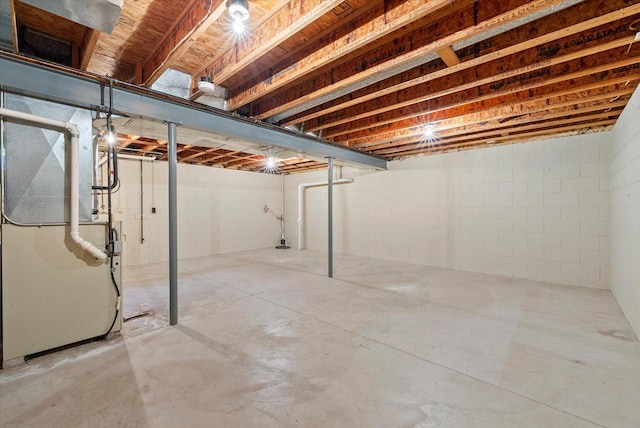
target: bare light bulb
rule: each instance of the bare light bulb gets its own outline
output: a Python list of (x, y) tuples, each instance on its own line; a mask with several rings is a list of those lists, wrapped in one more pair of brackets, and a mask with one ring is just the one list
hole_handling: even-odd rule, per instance
[(270, 157), (268, 158), (267, 159), (265, 165), (267, 169), (272, 170), (274, 170), (276, 167), (276, 163), (274, 158)]
[(232, 25), (232, 27), (235, 33), (240, 34), (244, 32), (245, 27), (244, 22), (238, 19), (235, 19)]
[(105, 142), (108, 144), (106, 145), (112, 146), (116, 145), (117, 140), (115, 134), (111, 132), (108, 132), (105, 137)]
[(435, 134), (434, 126), (431, 124), (427, 124), (429, 125), (425, 125), (424, 130), (424, 136), (428, 138), (429, 139), (433, 138)]

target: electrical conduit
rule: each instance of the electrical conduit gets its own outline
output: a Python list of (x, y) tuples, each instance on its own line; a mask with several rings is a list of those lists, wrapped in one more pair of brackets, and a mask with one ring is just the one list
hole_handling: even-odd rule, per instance
[[(329, 181), (320, 181), (318, 182), (302, 183), (298, 185), (298, 249), (300, 250), (304, 249), (304, 192), (306, 188), (313, 187), (327, 186)], [(331, 180), (334, 185), (351, 183), (355, 182), (353, 178), (342, 178)]]
[(33, 124), (37, 124), (61, 130), (65, 133), (69, 133), (71, 146), (70, 155), (71, 160), (70, 189), (71, 210), (70, 215), (70, 237), (76, 244), (86, 252), (97, 259), (104, 260), (108, 258), (107, 254), (96, 247), (91, 243), (82, 238), (79, 233), (79, 132), (76, 125), (68, 122), (50, 119), (37, 116), (27, 113), (11, 110), (4, 108), (0, 108), (0, 116), (5, 116), (25, 121)]

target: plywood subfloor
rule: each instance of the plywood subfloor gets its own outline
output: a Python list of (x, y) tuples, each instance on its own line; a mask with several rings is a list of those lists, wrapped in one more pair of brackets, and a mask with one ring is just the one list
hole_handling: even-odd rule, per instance
[(325, 259), (321, 253), (271, 249), (180, 261), (180, 326), (167, 327), (167, 264), (158, 264), (126, 268), (125, 315), (135, 314), (140, 303), (148, 303), (156, 315), (126, 322), (122, 336), (54, 354), (11, 367), (0, 373), (0, 413), (3, 427), (33, 426), (264, 427), (385, 427), (418, 426), (541, 427), (640, 427), (640, 344), (608, 291), (548, 284), (352, 257), (337, 257), (335, 280), (325, 278)]

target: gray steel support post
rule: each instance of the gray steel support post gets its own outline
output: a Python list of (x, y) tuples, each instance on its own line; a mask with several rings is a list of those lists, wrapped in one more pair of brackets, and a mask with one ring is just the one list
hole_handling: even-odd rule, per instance
[(177, 127), (176, 123), (168, 122), (168, 171), (169, 203), (169, 259), (170, 293), (169, 300), (170, 306), (170, 325), (176, 325), (178, 322), (178, 257), (177, 250), (178, 246), (177, 237)]
[(331, 278), (333, 277), (333, 158), (329, 156), (328, 161), (328, 277)]

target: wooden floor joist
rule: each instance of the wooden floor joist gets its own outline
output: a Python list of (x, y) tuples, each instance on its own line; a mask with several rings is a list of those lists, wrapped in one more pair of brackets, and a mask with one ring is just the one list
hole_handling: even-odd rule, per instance
[[(436, 135), (437, 138), (443, 138), (468, 135), (472, 135), (478, 138), (488, 138), (496, 132), (511, 128), (519, 129), (531, 123), (541, 123), (547, 120), (570, 117), (574, 115), (585, 114), (596, 112), (601, 116), (610, 111), (623, 109), (628, 100), (622, 99), (612, 102), (606, 99), (589, 103), (578, 104), (522, 115), (515, 119), (502, 123), (497, 120), (478, 123), (470, 123), (463, 126), (451, 127), (444, 129), (439, 129)], [(350, 148), (367, 149), (388, 146), (399, 145), (418, 142), (424, 140), (424, 131), (420, 129), (406, 129), (399, 132), (394, 132), (387, 137), (368, 141), (354, 141), (349, 143)]]
[[(492, 50), (480, 56), (470, 56), (454, 67), (443, 67), (435, 71), (425, 72), (417, 69), (405, 74), (412, 77), (406, 76), (388, 79), (380, 84), (381, 88), (372, 86), (356, 92), (352, 95), (339, 98), (332, 102), (283, 122), (283, 125), (294, 125), (336, 112), (352, 106), (415, 87), (435, 79), (441, 78), (463, 70), (470, 69), (517, 54), (526, 50), (564, 38), (574, 35), (580, 38), (582, 33), (606, 24), (640, 13), (640, 4), (614, 10), (586, 20), (577, 19), (583, 8), (581, 4), (569, 10), (568, 18), (576, 22), (569, 26), (563, 21), (562, 25), (557, 24), (553, 25), (554, 21), (546, 22), (547, 32), (535, 24), (512, 30), (510, 33), (494, 37), (489, 44), (493, 46), (503, 46), (497, 50)], [(537, 34), (535, 38), (525, 37), (527, 31)], [(314, 128), (318, 122), (311, 122), (305, 126)], [(613, 7), (622, 1), (615, 4), (608, 4), (607, 7)], [(512, 40), (519, 41), (513, 44)]]
[[(459, 106), (450, 106), (445, 109), (426, 114), (421, 112), (403, 114), (399, 116), (391, 116), (387, 119), (377, 118), (376, 124), (365, 121), (353, 122), (351, 130), (347, 127), (326, 134), (327, 139), (335, 136), (334, 140), (339, 142), (351, 140), (360, 136), (372, 136), (376, 134), (414, 126), (419, 126), (429, 123), (437, 123), (449, 117), (451, 113), (475, 111), (478, 116), (486, 116), (486, 120), (522, 114), (520, 110), (527, 104), (532, 102), (543, 103), (551, 105), (550, 99), (557, 99), (562, 96), (575, 96), (581, 92), (595, 91), (600, 90), (605, 92), (613, 86), (622, 87), (624, 83), (638, 79), (639, 73), (634, 73), (611, 78), (601, 78), (601, 76), (591, 76), (584, 79), (581, 86), (573, 86), (559, 90), (553, 85), (491, 98), (479, 103), (473, 104), (472, 109), (464, 102)], [(614, 90), (612, 96), (617, 95), (619, 90)], [(486, 115), (486, 111), (492, 111), (493, 115)]]
[[(378, 73), (383, 73), (396, 68), (403, 63), (408, 63), (436, 52), (442, 48), (491, 30), (507, 23), (544, 9), (560, 2), (562, 0), (541, 0), (531, 2), (525, 6), (520, 6), (478, 23), (455, 32), (448, 36), (439, 38), (435, 41), (394, 56), (393, 60), (385, 61), (368, 68), (358, 73), (352, 74), (341, 80), (315, 90), (309, 94), (297, 94), (288, 102), (281, 102), (276, 106), (264, 111), (255, 111), (253, 115), (261, 120), (295, 107), (309, 101), (366, 79)], [(456, 19), (451, 23), (438, 22), (437, 25), (447, 28), (451, 25), (456, 25)]]
[[(482, 79), (470, 80), (472, 74), (480, 74), (481, 70), (470, 70), (458, 79), (442, 79), (442, 86), (451, 86), (451, 83), (467, 82), (441, 90), (433, 84), (426, 84), (424, 89), (414, 88), (407, 90), (407, 96), (418, 95), (417, 97), (404, 101), (397, 101), (404, 98), (401, 94), (384, 97), (362, 105), (367, 111), (358, 114), (356, 108), (342, 110), (349, 118), (326, 122), (316, 126), (307, 125), (305, 129), (312, 132), (349, 123), (358, 120), (418, 104), (417, 110), (428, 110), (430, 100), (453, 98), (448, 96), (465, 91), (477, 89), (477, 94), (473, 97), (464, 97), (469, 104), (511, 93), (535, 88), (620, 68), (629, 67), (638, 64), (637, 58), (626, 53), (628, 44), (633, 40), (633, 36), (626, 36), (617, 40), (600, 44), (552, 59), (539, 62)], [(374, 108), (380, 104), (387, 104), (383, 107)], [(623, 48), (610, 52), (605, 52), (616, 48)], [(585, 61), (590, 62), (589, 66), (585, 66)], [(423, 91), (428, 95), (420, 96)], [(640, 44), (636, 51), (640, 52)], [(464, 105), (464, 101), (457, 105)], [(553, 65), (557, 70), (552, 70)]]
[[(556, 108), (560, 108), (582, 103), (588, 103), (605, 99), (611, 99), (615, 96), (624, 96), (633, 93), (637, 85), (625, 85), (623, 80), (608, 87), (597, 87), (592, 89), (580, 88), (575, 88), (575, 91), (567, 90), (567, 94), (527, 100), (505, 105), (498, 103), (495, 107), (470, 112), (464, 109), (455, 109), (451, 112), (446, 112), (448, 117), (438, 122), (437, 132), (441, 127), (447, 129), (465, 126), (469, 124), (490, 122), (500, 118), (506, 118), (528, 114), (542, 112)], [(376, 135), (379, 137), (405, 129), (417, 130), (423, 128), (424, 120), (409, 119), (401, 122), (395, 123), (391, 126), (381, 126), (368, 132), (359, 132), (343, 136), (345, 141), (357, 142), (376, 140)]]
[[(338, 60), (351, 52), (361, 48), (374, 41), (424, 16), (450, 4), (452, 0), (435, 0), (427, 2), (420, 0), (409, 0), (400, 4), (393, 11), (386, 10), (382, 13), (374, 12), (378, 16), (369, 22), (363, 22), (359, 28), (335, 41), (325, 47), (313, 52), (303, 59), (265, 80), (251, 84), (231, 96), (228, 101), (228, 110), (234, 110), (250, 102), (266, 95), (300, 78), (310, 71)], [(548, 3), (554, 0), (538, 0)]]

